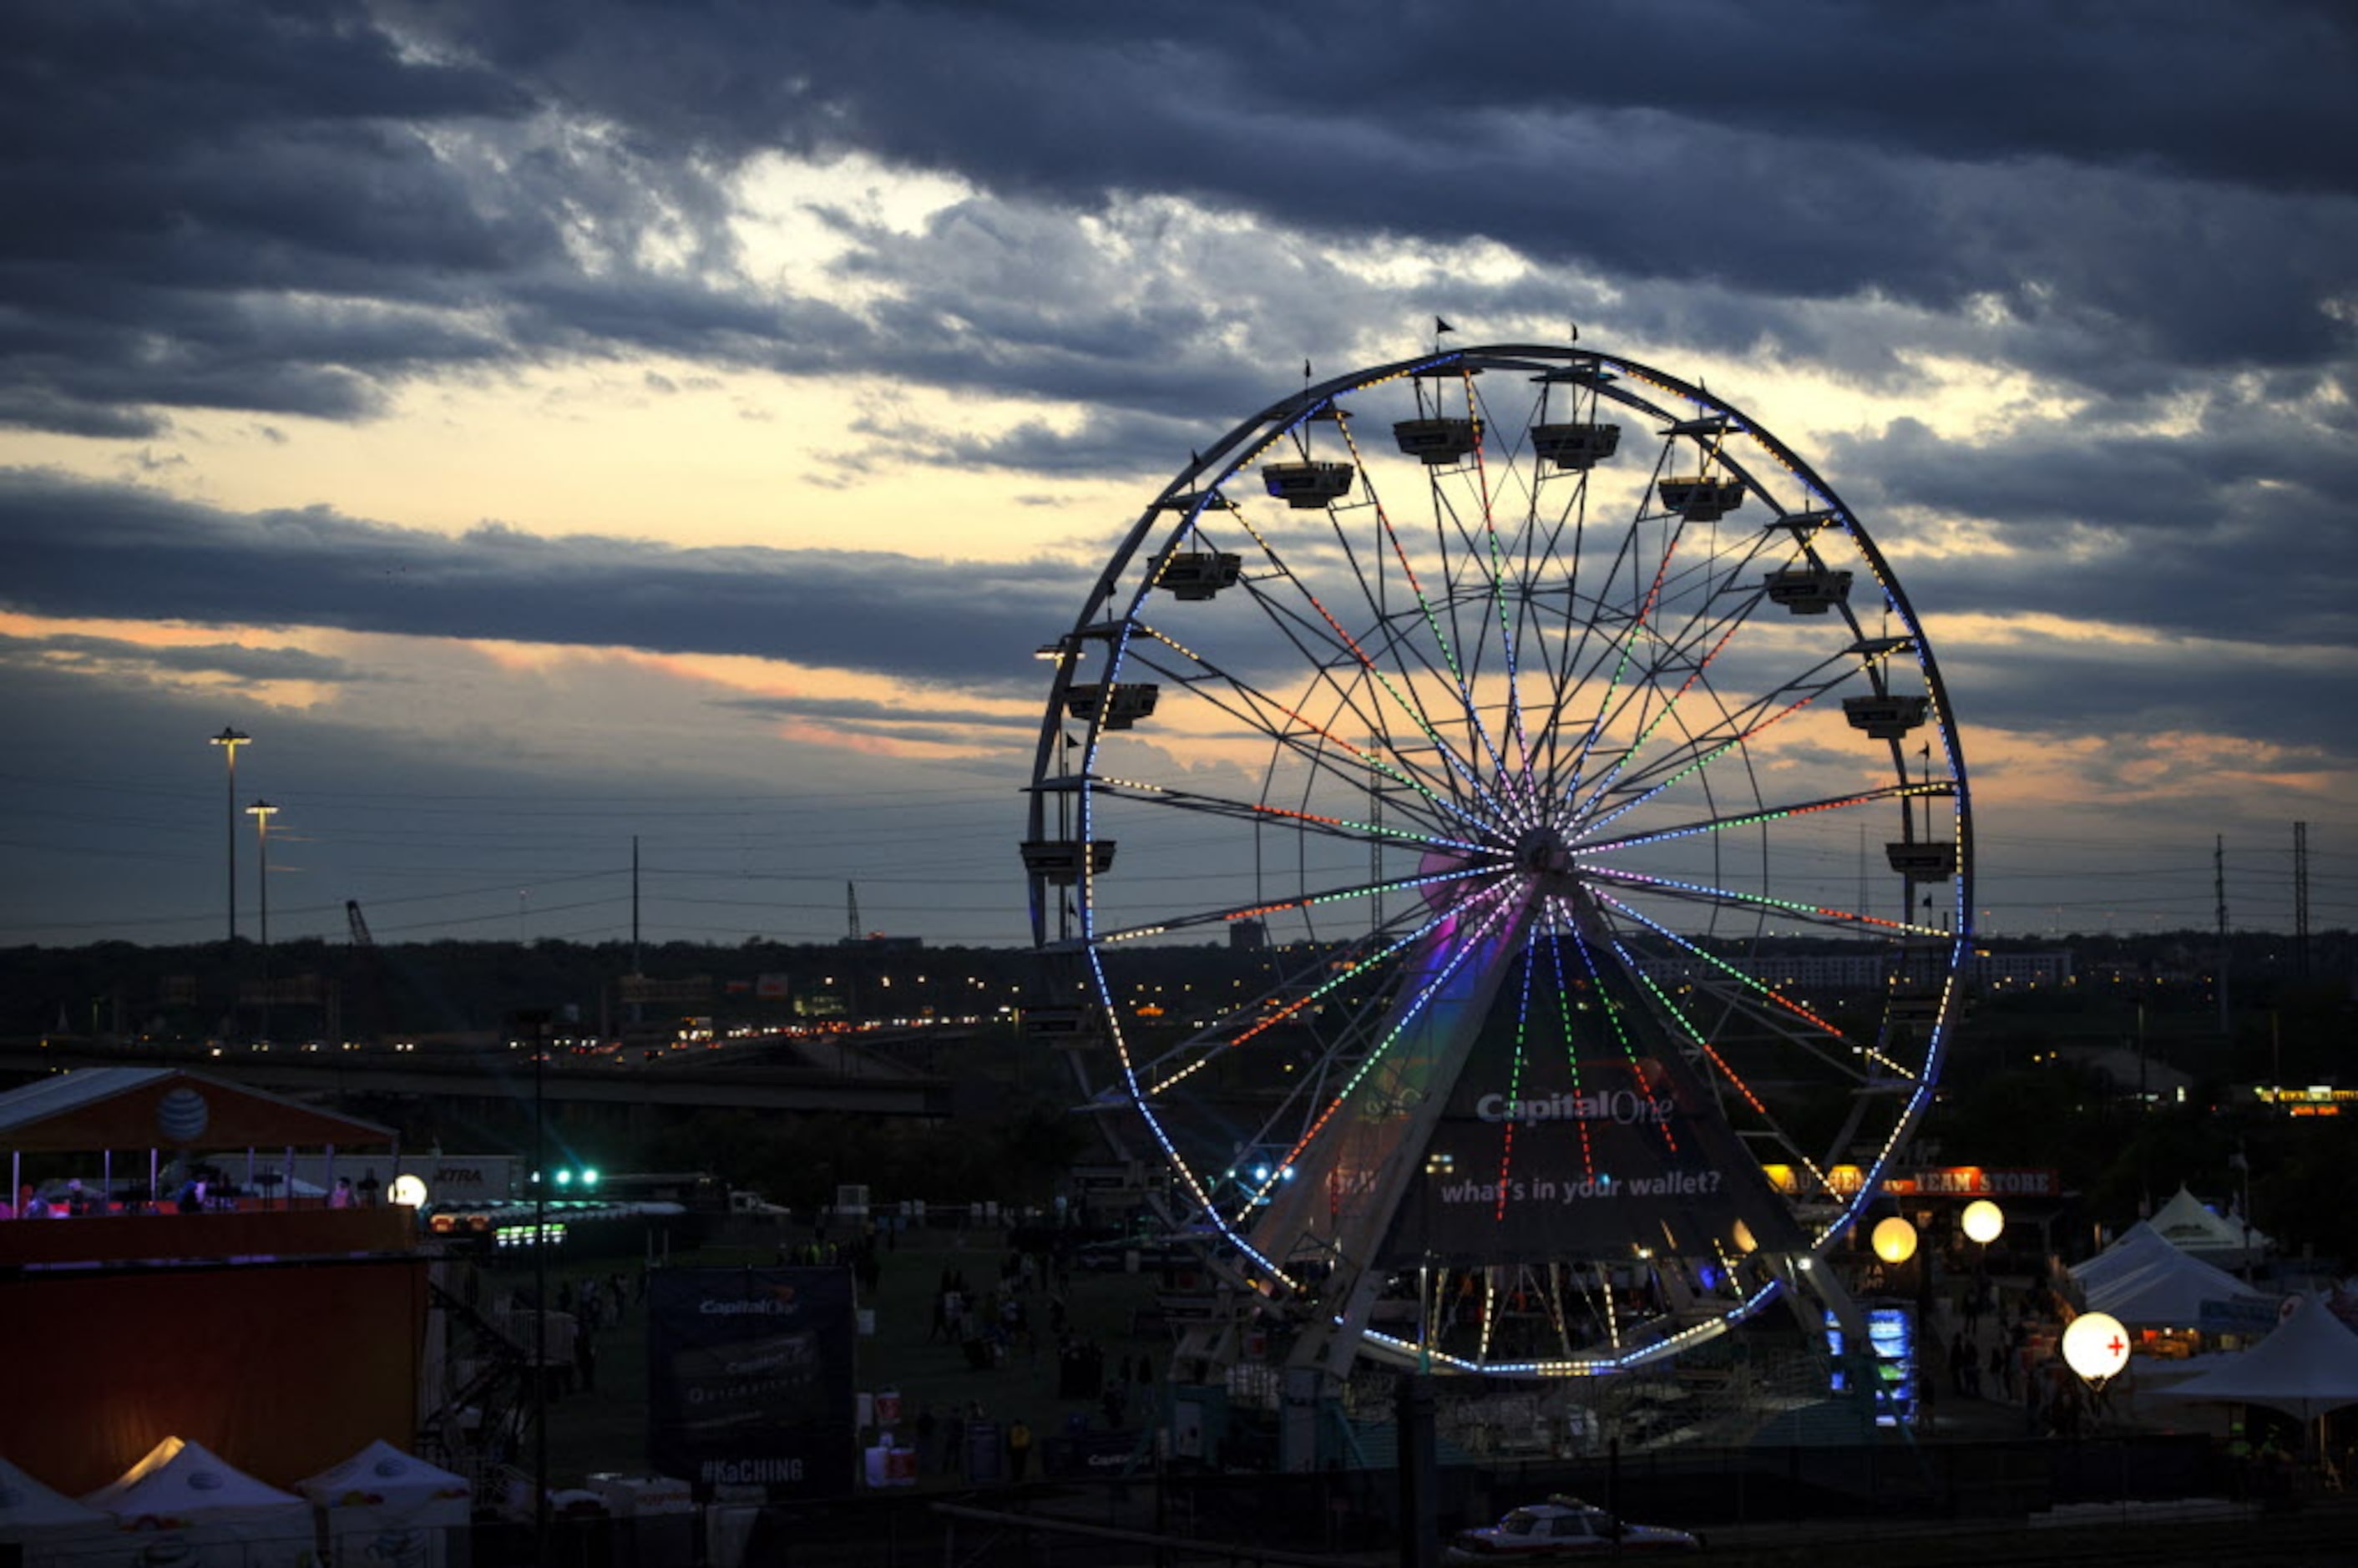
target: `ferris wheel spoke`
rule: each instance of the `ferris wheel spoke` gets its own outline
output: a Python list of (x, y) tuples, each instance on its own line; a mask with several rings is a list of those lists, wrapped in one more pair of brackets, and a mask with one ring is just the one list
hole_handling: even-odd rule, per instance
[(1688, 743), (1642, 769), (1637, 777), (1627, 782), (1632, 794), (1599, 816), (1604, 801), (1592, 798), (1585, 812), (1587, 832), (1595, 832), (1742, 748), (1773, 726), (1807, 708), (1838, 683), (1837, 676), (1770, 712), (1768, 705), (1795, 688), (1789, 685), (1730, 715), (1725, 730), (1716, 729), (1691, 737)]
[[(1641, 727), (1636, 737), (1621, 746), (1603, 779), (1590, 790), (1590, 804), (1602, 797), (1703, 678), (1711, 665), (1747, 624), (1763, 596), (1759, 589), (1733, 595), (1722, 590), (1705, 594), (1678, 626), (1667, 629), (1650, 617), (1651, 607), (1660, 600), (1660, 578), (1645, 609), (1632, 621), (1607, 700), (1600, 709), (1600, 720), (1585, 747), (1575, 777), (1587, 773), (1586, 764), (1609, 712), (1617, 721), (1634, 703), (1639, 708), (1634, 719)], [(1622, 677), (1641, 637), (1650, 644), (1653, 653), (1639, 663), (1639, 677), (1629, 682), (1627, 695), (1617, 703), (1610, 697), (1623, 687)], [(1676, 690), (1663, 692), (1663, 681), (1683, 670)], [(1774, 702), (1774, 692), (1761, 701)]]
[[(1444, 793), (1456, 779), (1453, 772), (1435, 780), (1429, 769), (1410, 767), (1401, 748), (1361, 744), (1248, 682), (1229, 675), (1152, 628), (1141, 626), (1140, 632), (1192, 662), (1193, 669), (1170, 666), (1147, 657), (1140, 663), (1185, 688), (1213, 708), (1253, 730), (1314, 769), (1352, 788), (1365, 787), (1369, 773), (1388, 778), (1412, 793), (1431, 810), (1433, 819), (1474, 820), (1455, 792)], [(1358, 767), (1357, 772), (1338, 760), (1345, 758)]]
[[(1445, 740), (1439, 726), (1414, 694), (1414, 682), (1396, 681), (1379, 667), (1357, 639), (1344, 632), (1324, 605), (1312, 600), (1325, 627), (1341, 641), (1332, 651), (1346, 656), (1340, 665), (1372, 682), (1391, 702), (1391, 706), (1407, 718), (1448, 768), (1446, 775), (1453, 793), (1462, 799), (1482, 795), (1484, 789), (1476, 765)], [(1356, 728), (1367, 732), (1384, 733), (1380, 712), (1363, 708), (1336, 673), (1338, 665), (1317, 657), (1295, 630), (1314, 624), (1285, 611), (1257, 588), (1253, 594), (1270, 611), (1270, 618), (1311, 663), (1319, 685), (1333, 692), (1352, 716)]]
[[(1733, 1092), (1747, 1108), (1755, 1125), (1810, 1174), (1817, 1191), (1829, 1187), (1819, 1159), (1802, 1145), (1731, 1063), (1706, 1030), (1633, 957), (1617, 945), (1616, 950), (1626, 968), (1634, 975), (1694, 1054), (1712, 1067), (1714, 1084)], [(1782, 1020), (1761, 1018), (1779, 1037), (1790, 1039), (1834, 1066), (1843, 1065), (1825, 1056), (1816, 1044), (1786, 1028)]]
[(1373, 974), (1427, 937), (1446, 916), (1434, 914), (1420, 924), (1407, 921), (1362, 941), (1346, 958), (1325, 957), (1285, 977), (1279, 984), (1228, 1009), (1210, 1024), (1135, 1070), (1135, 1093), (1158, 1101), (1214, 1059), (1238, 1049), (1284, 1025), (1295, 1024), (1305, 1012)]
[(1513, 579), (1517, 591), (1509, 593), (1509, 544), (1500, 535), (1498, 517), (1499, 496), (1493, 491), (1490, 467), (1478, 446), (1476, 455), (1478, 491), (1480, 495), (1491, 611), (1495, 615), (1506, 697), (1506, 732), (1515, 750), (1514, 776), (1529, 783), (1532, 759), (1523, 702), (1524, 662), (1522, 620), (1511, 610), (1529, 610), (1529, 541), (1536, 514), (1525, 514), (1520, 530), (1524, 539), (1521, 572)]
[[(1817, 1031), (1822, 1038), (1842, 1042), (1863, 1058), (1908, 1077), (1915, 1076), (1877, 1050), (1860, 1045), (1834, 1024), (1785, 994), (1782, 990), (1676, 934), (1622, 902), (1600, 894), (1599, 903), (1615, 909), (1681, 951), (1699, 966), (1716, 973), (1719, 984), (1734, 995), (1797, 1018)], [(1867, 1075), (1831, 1057), (1821, 1057), (1827, 1065), (1863, 1079)], [(1722, 1058), (1714, 1052), (1712, 1058), (1728, 1072)]]
[(1942, 782), (1880, 786), (1843, 796), (1827, 797), (1718, 817), (1707, 817), (1615, 839), (1594, 840), (1583, 838), (1575, 840), (1581, 855), (1601, 855), (1704, 834), (1714, 834), (1813, 813), (1855, 807), (1886, 801), (1915, 799), (1949, 794), (1949, 786)]
[[(1650, 1078), (1642, 1071), (1642, 1054), (1630, 1032), (1617, 989), (1608, 985), (1595, 947), (1578, 923), (1569, 917), (1569, 911), (1554, 911), (1572, 937), (1613, 1040), (1650, 1107), (1659, 1106)], [(1678, 1152), (1678, 1143), (1667, 1116), (1652, 1118), (1652, 1126), (1672, 1154)], [(1563, 986), (1559, 969), (1559, 989), (1569, 1006), (1571, 989)]]
[[(1852, 1034), (1831, 1034), (1769, 1004), (1763, 989), (1758, 982), (1738, 983), (1720, 973), (1689, 973), (1682, 982), (1758, 1037), (1801, 1052), (1823, 1071), (1827, 1082), (1844, 1084), (1854, 1093), (1881, 1093), (1915, 1082), (1915, 1075), (1880, 1049)], [(1724, 1021), (1716, 1031), (1723, 1038), (1733, 1033), (1735, 1024)], [(1724, 1054), (1736, 1048), (1724, 1042), (1720, 1048)]]
[[(1606, 784), (1590, 793), (1581, 810), (1586, 816), (1603, 808), (1606, 795), (1617, 785), (1628, 798), (1595, 824), (1600, 827), (1629, 806), (1642, 804), (1738, 750), (1776, 724), (1802, 711), (1837, 685), (1843, 677), (1836, 674), (1813, 687), (1797, 687), (1790, 683), (1748, 700), (1736, 708), (1715, 708), (1716, 721), (1693, 730), (1682, 727), (1677, 743), (1660, 748), (1658, 753), (1634, 768), (1628, 766), (1639, 749), (1633, 742), (1614, 763)], [(1780, 706), (1777, 704), (1797, 689), (1805, 693)]]
[(1379, 882), (1347, 883), (1293, 897), (1226, 906), (1161, 917), (1152, 923), (1097, 934), (1089, 941), (1099, 948), (1171, 933), (1354, 901), (1367, 901), (1496, 874), (1496, 865), (1469, 864), (1436, 873)]
[[(1659, 729), (1677, 712), (1682, 700), (1694, 689), (1714, 659), (1726, 647), (1739, 627), (1732, 623), (1700, 660), (1695, 661), (1676, 690), (1664, 697), (1653, 714), (1588, 792), (1585, 804), (1574, 806), (1575, 816), (1584, 815), (1609, 793), (1631, 760), (1641, 754)], [(1650, 693), (1655, 688), (1650, 679), (1645, 687)]]
[[(1463, 713), (1476, 713), (1472, 673), (1459, 653), (1462, 638), (1452, 636), (1414, 565), (1390, 508), (1383, 499), (1363, 454), (1346, 428), (1345, 434), (1354, 460), (1366, 481), (1377, 527), (1416, 600), (1421, 620), (1434, 644)], [(1476, 723), (1470, 739), (1477, 741), (1495, 767), (1503, 765), (1494, 742)], [(1443, 602), (1451, 601), (1451, 585), (1446, 555), (1442, 561)], [(1419, 665), (1436, 678), (1443, 678), (1440, 667), (1420, 653)]]
[(1129, 780), (1094, 777), (1090, 782), (1098, 795), (1230, 819), (1292, 826), (1306, 836), (1330, 838), (1364, 847), (1375, 844), (1392, 845), (1429, 851), (1452, 851), (1475, 857), (1493, 854), (1493, 848), (1476, 839), (1445, 837), (1436, 833), (1396, 827)]
[[(1627, 679), (1630, 687), (1629, 701), (1640, 701), (1652, 691), (1650, 683), (1643, 679), (1644, 664), (1637, 656), (1641, 643), (1659, 638), (1648, 626), (1648, 619), (1660, 593), (1662, 581), (1678, 545), (1679, 531), (1666, 528), (1663, 553), (1655, 567), (1652, 583), (1643, 599), (1629, 614), (1625, 628), (1599, 648), (1599, 666), (1609, 657), (1614, 666), (1592, 721), (1569, 766), (1572, 780), (1585, 776), (1589, 761), (1613, 716), (1620, 709), (1617, 698)], [(1642, 566), (1633, 550), (1616, 565), (1616, 575), (1624, 563), (1635, 570)], [(1637, 530), (1633, 527), (1628, 537), (1635, 540)]]
[[(1371, 1048), (1284, 1155), (1282, 1165), (1294, 1164), (1351, 1098), (1368, 1074), (1441, 992), (1472, 955), (1482, 950), (1484, 939), (1499, 922), (1509, 917), (1509, 900), (1506, 895), (1511, 884), (1500, 883), (1461, 903), (1455, 912), (1461, 920), (1479, 911), (1480, 920), (1472, 922), (1466, 939), (1455, 947), (1447, 960), (1435, 968), (1393, 1017), (1389, 1032)], [(1266, 1196), (1266, 1185), (1255, 1196)]]
[(1851, 935), (1916, 936), (1944, 939), (1949, 934), (1939, 927), (1899, 921), (1835, 908), (1591, 864), (1585, 873), (1595, 882), (1618, 886), (1626, 892), (1649, 893), (1679, 903), (1772, 913), (1796, 923)]

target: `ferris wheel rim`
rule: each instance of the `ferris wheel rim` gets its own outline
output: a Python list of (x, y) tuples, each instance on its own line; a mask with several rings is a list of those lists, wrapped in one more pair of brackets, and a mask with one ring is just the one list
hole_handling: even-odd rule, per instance
[[(1270, 406), (1192, 458), (1140, 516), (1098, 579), (1071, 633), (1055, 646), (1066, 655), (1095, 633), (1108, 642), (1104, 684), (1116, 682), (1153, 586), (1151, 572), (1122, 602), (1121, 579), (1160, 529), (1171, 530), (1165, 554), (1208, 513), (1223, 509), (1222, 490), (1273, 445), (1345, 395), (1406, 376), (1498, 370), (1560, 370), (1575, 363), (1639, 377), (1664, 395), (1709, 410), (1758, 443), (1840, 523), (1846, 539), (1874, 572), (1890, 611), (1898, 615), (1925, 682), (1952, 797), (1951, 811), (1959, 849), (1947, 969), (1952, 977), (1971, 936), (1971, 809), (1964, 763), (1946, 687), (1920, 622), (1903, 589), (1857, 516), (1804, 460), (1735, 406), (1701, 387), (1619, 355), (1590, 349), (1498, 343), (1438, 351), (1336, 377)], [(1060, 656), (1034, 765), (1031, 821), (1033, 839), (1044, 837), (1043, 804), (1062, 791), (1076, 803), (1087, 843), (1091, 809), (1099, 795), (1117, 798), (1124, 784), (1095, 777), (1094, 758), (1104, 730), (1102, 714), (1086, 723), (1080, 774), (1070, 773), (1063, 717), (1076, 660)], [(1067, 944), (1085, 956), (1101, 1001), (1112, 1005), (1099, 955), (1135, 933), (1098, 930), (1094, 879), (1085, 867), (1079, 878), (1080, 932)], [(1910, 1105), (1898, 1119), (1902, 1130), (1914, 1122), (1935, 1084), (1952, 1015), (1944, 994), (1941, 1021), (1933, 1027)], [(1892, 1154), (1896, 1138), (1874, 1160), (1860, 1195), (1836, 1221), (1820, 1229), (1809, 1250), (1822, 1256), (1851, 1216), (1864, 1206)], [(1150, 1088), (1141, 1086), (1125, 1058), (1127, 1092), (1161, 1139)], [(1669, 417), (1649, 402), (1615, 394), (1616, 406)], [(1051, 946), (1035, 889), (1034, 940)], [(1234, 1229), (1222, 1226), (1230, 1241), (1242, 1240)]]

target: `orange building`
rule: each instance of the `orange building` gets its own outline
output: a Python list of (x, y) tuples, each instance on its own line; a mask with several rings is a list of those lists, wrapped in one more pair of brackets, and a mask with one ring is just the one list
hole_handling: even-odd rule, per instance
[(415, 1438), (428, 1284), (413, 1211), (396, 1206), (335, 1206), (324, 1196), (212, 1195), (190, 1213), (154, 1191), (154, 1172), (209, 1161), (227, 1173), (294, 1150), (397, 1152), (391, 1130), (199, 1074), (162, 1069), (94, 1068), (49, 1076), (0, 1097), (0, 1153), (16, 1195), (27, 1162), (94, 1174), (127, 1159), (131, 1180), (96, 1183), (81, 1217), (0, 1221), (0, 1324), (6, 1324), (0, 1453), (55, 1489), (76, 1495), (109, 1482), (167, 1436), (197, 1442), (257, 1478), (284, 1487), (380, 1438), (406, 1448)]

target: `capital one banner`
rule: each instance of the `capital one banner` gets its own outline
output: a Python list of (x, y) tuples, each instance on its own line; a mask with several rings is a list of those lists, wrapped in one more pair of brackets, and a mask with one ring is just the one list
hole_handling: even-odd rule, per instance
[[(1700, 1259), (1735, 1250), (1737, 1221), (1760, 1244), (1788, 1249), (1798, 1244), (1789, 1215), (1730, 1128), (1706, 1085), (1636, 997), (1606, 975), (1571, 989), (1572, 1005), (1525, 1013), (1521, 987), (1508, 986), (1443, 1082), (1446, 1099), (1420, 1155), (1383, 1250), (1389, 1261), (1402, 1266), (1420, 1260), (1458, 1263), (1628, 1259), (1645, 1249)], [(1542, 940), (1531, 963), (1562, 965)]]
[(665, 1269), (649, 1277), (649, 1459), (658, 1472), (704, 1485), (765, 1485), (780, 1499), (834, 1498), (849, 1494), (855, 1480), (854, 1298), (849, 1271), (839, 1268), (758, 1268), (751, 1269)]

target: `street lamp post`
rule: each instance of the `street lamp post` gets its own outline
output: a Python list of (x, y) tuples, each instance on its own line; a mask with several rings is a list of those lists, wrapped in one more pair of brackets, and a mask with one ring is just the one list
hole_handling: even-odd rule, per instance
[(267, 886), (267, 842), (269, 819), (279, 808), (265, 800), (257, 799), (246, 811), (256, 821), (258, 903), (262, 994), (259, 1038), (266, 1043), (269, 1037), (270, 942), (268, 925)]
[(236, 935), (235, 860), (236, 813), (235, 758), (238, 746), (251, 742), (251, 736), (226, 725), (221, 733), (210, 738), (210, 743), (224, 749), (227, 766), (227, 878), (228, 940), (233, 946)]
[(2089, 1390), (2091, 1419), (2096, 1417), (2109, 1381), (2128, 1366), (2132, 1347), (2124, 1325), (2109, 1314), (2094, 1311), (2079, 1314), (2065, 1326), (2060, 1347), (2066, 1366)]

